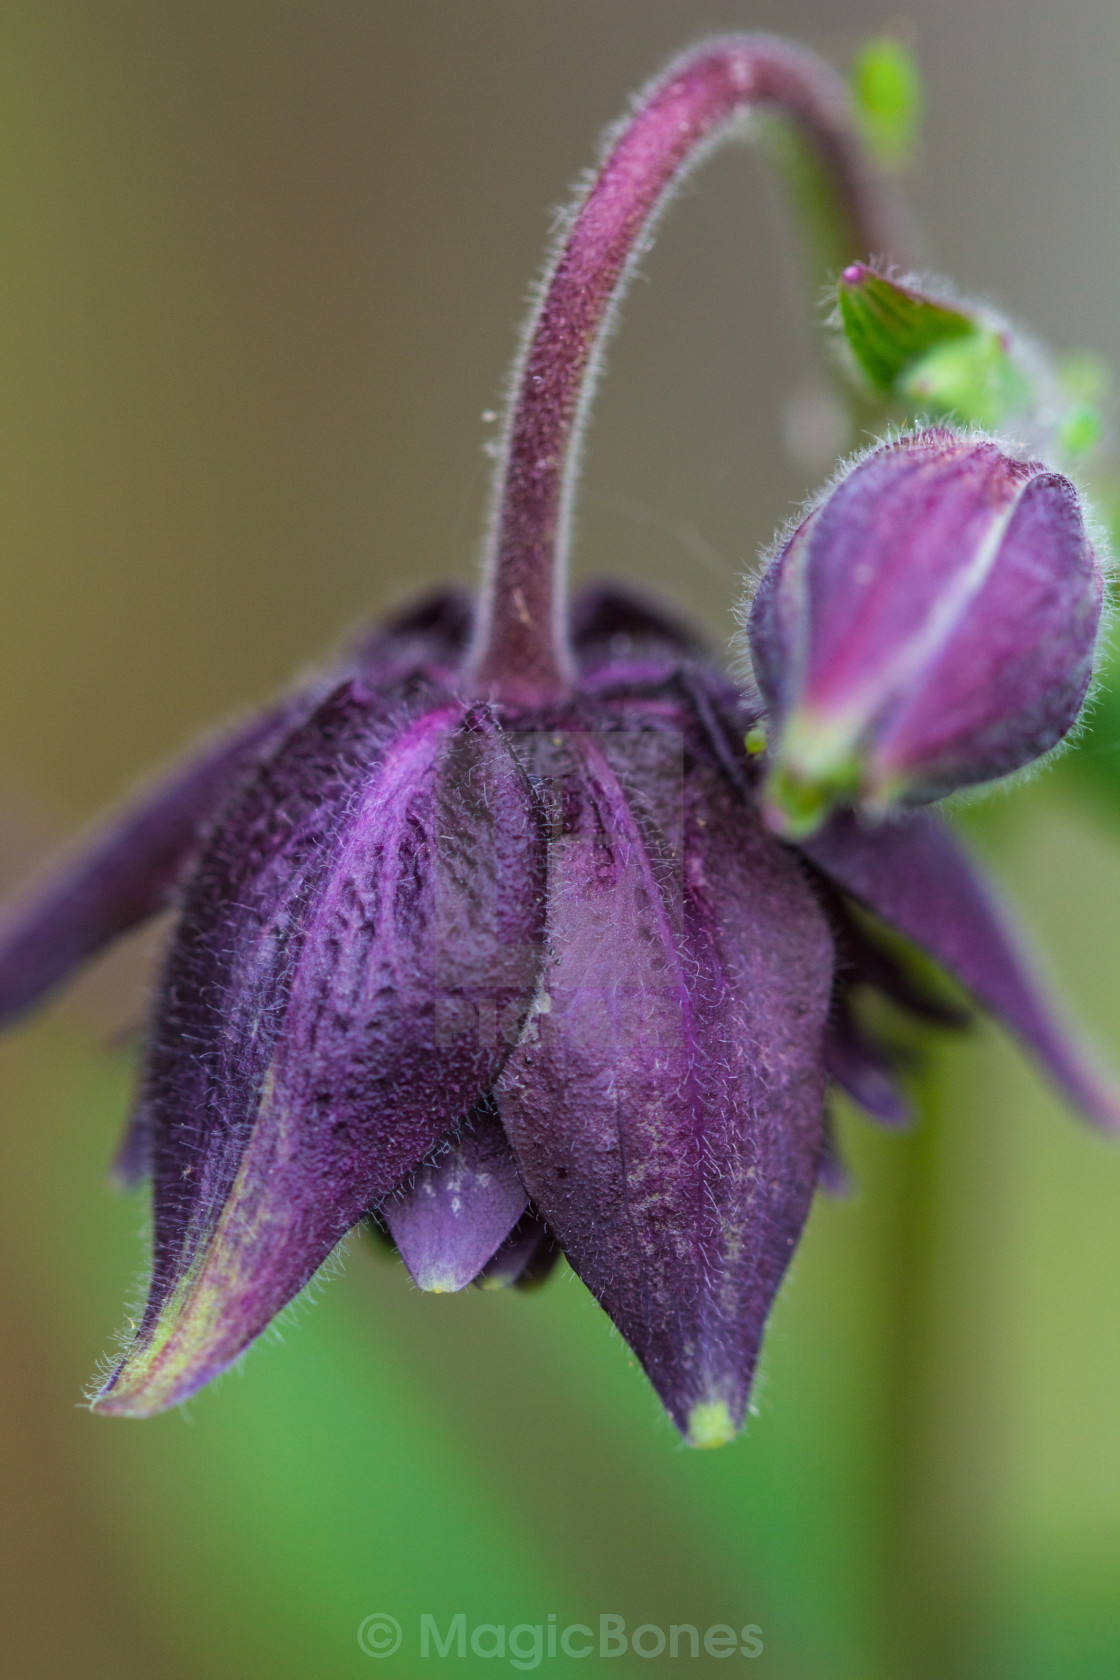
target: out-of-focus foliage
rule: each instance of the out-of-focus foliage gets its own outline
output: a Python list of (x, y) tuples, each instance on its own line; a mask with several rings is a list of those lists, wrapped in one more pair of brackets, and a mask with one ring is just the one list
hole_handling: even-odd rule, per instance
[(923, 88), (918, 64), (908, 46), (895, 36), (881, 35), (868, 40), (856, 55), (851, 68), (851, 83), (853, 108), (866, 144), (887, 168), (900, 168), (910, 161), (918, 138), (924, 106)]

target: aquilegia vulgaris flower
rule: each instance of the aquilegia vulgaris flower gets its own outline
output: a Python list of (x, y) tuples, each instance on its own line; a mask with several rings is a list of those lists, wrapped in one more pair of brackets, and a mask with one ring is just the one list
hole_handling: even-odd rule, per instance
[(759, 106), (782, 112), (799, 127), (830, 193), (847, 262), (890, 249), (882, 186), (854, 143), (842, 87), (810, 56), (762, 36), (704, 43), (647, 88), (566, 222), (519, 359), (499, 467), (488, 569), (476, 601), (448, 591), (409, 608), (355, 645), (341, 667), (214, 745), (105, 829), (14, 918), (0, 948), (0, 1012), (17, 1014), (87, 956), (170, 902), (178, 912), (118, 1176), (154, 1180), (154, 1260), (147, 1308), (134, 1338), (92, 1402), (98, 1411), (142, 1416), (181, 1401), (238, 1357), (363, 1218), (392, 1240), (421, 1288), (446, 1291), (537, 1276), (561, 1250), (632, 1346), (680, 1431), (697, 1446), (727, 1441), (741, 1424), (767, 1315), (819, 1185), (837, 1173), (824, 1106), (831, 1083), (890, 1126), (907, 1118), (892, 1056), (861, 1019), (858, 994), (870, 986), (926, 1020), (955, 1017), (898, 954), (898, 933), (918, 943), (1031, 1048), (1072, 1102), (1110, 1128), (1120, 1112), (1039, 991), (1007, 920), (939, 817), (912, 804), (1014, 768), (1051, 747), (1074, 721), (1087, 685), (1100, 610), (1101, 574), (1068, 481), (985, 438), (943, 430), (902, 436), (854, 466), (771, 561), (748, 621), (758, 689), (727, 676), (691, 631), (636, 595), (602, 586), (566, 603), (565, 556), (581, 426), (613, 307), (666, 195), (697, 153)]

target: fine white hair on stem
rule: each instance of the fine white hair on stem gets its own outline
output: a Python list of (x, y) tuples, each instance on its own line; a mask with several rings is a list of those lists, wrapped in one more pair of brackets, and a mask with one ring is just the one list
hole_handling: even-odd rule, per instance
[(509, 380), (501, 438), (493, 448), (496, 468), (482, 590), (464, 675), (471, 691), (505, 702), (539, 704), (568, 691), (574, 672), (566, 624), (566, 567), (587, 422), (620, 304), (671, 201), (718, 145), (749, 136), (761, 112), (779, 112), (797, 127), (829, 185), (829, 212), (852, 259), (888, 247), (894, 207), (855, 138), (843, 81), (812, 55), (770, 36), (716, 37), (684, 53), (636, 95), (625, 118), (606, 132), (597, 168), (581, 180), (569, 209), (561, 213)]

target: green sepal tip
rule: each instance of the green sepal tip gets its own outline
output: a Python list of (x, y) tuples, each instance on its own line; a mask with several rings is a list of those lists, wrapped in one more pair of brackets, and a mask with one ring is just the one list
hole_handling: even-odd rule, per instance
[(862, 263), (844, 269), (837, 286), (838, 321), (857, 366), (871, 384), (881, 392), (894, 395), (904, 372), (939, 345), (976, 335), (977, 323), (970, 315), (879, 274)]

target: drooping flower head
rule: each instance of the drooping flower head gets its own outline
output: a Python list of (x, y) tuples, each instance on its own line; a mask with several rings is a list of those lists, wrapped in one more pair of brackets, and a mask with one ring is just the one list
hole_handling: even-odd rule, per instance
[[(101, 1412), (142, 1416), (183, 1400), (236, 1359), (362, 1220), (393, 1242), (421, 1289), (500, 1286), (542, 1276), (561, 1250), (633, 1347), (677, 1426), (697, 1446), (726, 1441), (742, 1422), (766, 1319), (818, 1186), (838, 1176), (824, 1106), (832, 1083), (888, 1125), (908, 1118), (889, 1053), (861, 1022), (857, 994), (870, 986), (925, 1019), (952, 1014), (914, 978), (859, 907), (922, 945), (1033, 1049), (1074, 1102), (1108, 1126), (1118, 1107), (1041, 997), (1003, 915), (941, 821), (926, 812), (867, 827), (846, 801), (798, 848), (773, 833), (766, 803), (802, 718), (858, 708), (844, 751), (870, 775), (901, 728), (903, 774), (930, 796), (946, 763), (1002, 772), (1008, 729), (1021, 763), (1076, 706), (1100, 589), (1069, 493), (1042, 473), (940, 435), (866, 462), (857, 493), (842, 486), (787, 549), (756, 607), (759, 669), (769, 720), (679, 622), (631, 593), (600, 587), (567, 604), (565, 560), (579, 437), (604, 336), (632, 264), (671, 188), (697, 153), (759, 106), (792, 118), (829, 193), (845, 261), (889, 248), (892, 227), (848, 124), (842, 91), (815, 59), (762, 36), (702, 44), (645, 91), (566, 223), (519, 358), (499, 468), (487, 574), (475, 602), (446, 592), (408, 609), (362, 638), (339, 668), (211, 747), (97, 836), (14, 918), (0, 952), (0, 1009), (12, 1016), (106, 942), (172, 901), (178, 911), (118, 1176), (154, 1182), (154, 1258), (144, 1321), (92, 1403)], [(995, 636), (1015, 669), (1025, 622), (1004, 575), (1016, 572), (1082, 614), (1034, 709), (993, 699)], [(988, 587), (979, 554), (998, 583), (988, 615), (920, 666), (941, 705), (960, 712), (947, 746), (931, 741), (926, 689), (910, 714), (890, 651), (926, 645), (946, 590)], [(887, 536), (912, 526), (917, 563), (908, 573)], [(1016, 521), (1030, 502), (1032, 538), (1016, 547)], [(771, 755), (746, 748), (769, 727)]]

